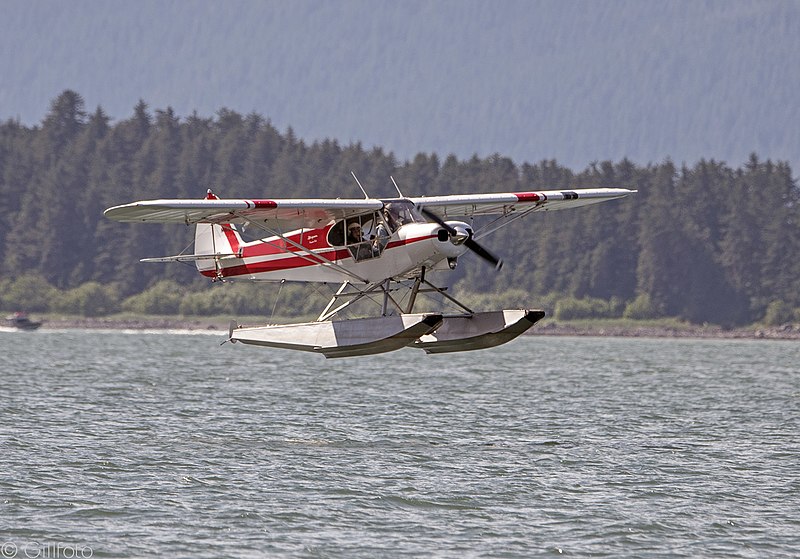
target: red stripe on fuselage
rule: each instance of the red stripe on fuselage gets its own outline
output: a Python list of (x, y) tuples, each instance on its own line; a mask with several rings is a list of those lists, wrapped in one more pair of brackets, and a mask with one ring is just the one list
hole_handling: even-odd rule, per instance
[[(252, 263), (248, 263), (227, 267), (222, 267), (218, 272), (214, 270), (207, 270), (200, 273), (206, 277), (232, 277), (294, 269), (322, 264), (312, 254), (300, 256), (289, 256)], [(312, 253), (330, 261), (353, 260), (351, 251), (345, 247), (337, 249)], [(293, 247), (281, 250), (277, 247), (261, 244), (266, 248), (271, 250), (256, 254), (249, 254), (246, 249), (256, 247), (245, 247), (244, 257), (267, 256), (271, 254), (286, 253), (290, 251), (295, 252), (300, 250)], [(435, 234), (422, 237), (393, 241), (387, 245), (386, 250), (434, 238)], [(279, 242), (283, 240), (275, 239)]]
[[(221, 268), (218, 275), (214, 270), (203, 272), (203, 275), (210, 277), (234, 277), (238, 276), (281, 271), (317, 265), (322, 263), (316, 260), (311, 254), (304, 256), (290, 256), (263, 261)], [(351, 253), (346, 249), (316, 253), (329, 260), (336, 260), (351, 257)]]

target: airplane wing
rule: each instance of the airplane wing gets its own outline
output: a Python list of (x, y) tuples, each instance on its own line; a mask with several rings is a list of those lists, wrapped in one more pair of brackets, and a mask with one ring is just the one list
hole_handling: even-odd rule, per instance
[(340, 219), (368, 211), (381, 209), (384, 205), (380, 200), (372, 199), (278, 199), (274, 200), (256, 199), (200, 199), (196, 200), (176, 199), (140, 201), (105, 209), (104, 215), (108, 218), (122, 222), (144, 222), (193, 224), (202, 223), (218, 224), (227, 223), (239, 224), (256, 221), (271, 228), (285, 231), (303, 228), (315, 228), (320, 227), (335, 219)]
[[(225, 223), (239, 224), (256, 221), (273, 229), (285, 231), (303, 228), (317, 228), (335, 220), (382, 208), (384, 201), (376, 199), (212, 199), (162, 199), (135, 202), (110, 208), (104, 211), (105, 217), (122, 222), (145, 222), (193, 224), (202, 223), (218, 224)], [(614, 188), (599, 188), (555, 191), (454, 195), (409, 198), (411, 202), (443, 218), (501, 214), (509, 217), (532, 211), (548, 211), (582, 206), (626, 196), (637, 191)]]
[(442, 218), (479, 216), (484, 215), (512, 215), (530, 211), (546, 211), (573, 208), (623, 197), (637, 191), (618, 188), (598, 188), (596, 189), (584, 189), (507, 193), (452, 195), (409, 198), (414, 204), (434, 213)]

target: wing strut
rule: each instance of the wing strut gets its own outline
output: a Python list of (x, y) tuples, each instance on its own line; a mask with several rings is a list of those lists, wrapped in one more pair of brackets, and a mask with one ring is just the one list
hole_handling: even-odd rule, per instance
[[(463, 309), (471, 315), (475, 314), (473, 310), (469, 308), (459, 301), (454, 297), (448, 294), (442, 289), (437, 287), (422, 277), (418, 278), (418, 280), (426, 285), (434, 291), (437, 292), (455, 304)], [(415, 282), (415, 287), (418, 291), (419, 285), (418, 287)]]
[[(525, 217), (531, 213), (537, 211), (542, 206), (538, 204), (517, 213), (511, 217), (507, 217), (509, 213), (502, 214), (475, 234), (475, 240), (479, 240), (484, 237), (489, 235), (510, 224), (513, 222)], [(505, 218), (505, 221), (500, 221)]]
[(329, 315), (328, 313), (338, 297), (342, 295), (349, 285), (349, 281), (344, 281), (333, 297), (331, 299), (325, 308), (321, 313), (317, 319), (317, 322), (323, 321), (324, 319), (334, 315), (346, 305), (336, 309), (337, 310)]
[[(369, 285), (364, 289), (360, 289), (346, 281), (342, 284), (325, 309), (316, 320), (316, 322), (321, 322), (331, 318), (339, 312), (349, 306), (367, 296), (378, 289), (386, 290), (385, 284), (387, 280), (383, 280)], [(337, 299), (344, 297), (353, 297), (349, 300), (331, 310), (331, 308)], [(344, 293), (348, 286), (351, 286), (358, 291), (355, 293)]]
[(426, 266), (421, 267), (420, 275), (415, 279), (414, 284), (411, 290), (410, 298), (407, 306), (406, 313), (410, 313), (412, 312), (421, 283), (425, 280)]
[[(348, 281), (343, 282), (342, 284), (319, 316), (316, 321), (321, 322), (331, 318), (344, 309), (365, 297), (371, 298), (370, 295), (380, 290), (383, 292), (383, 299), (381, 305), (381, 316), (385, 317), (389, 315), (389, 302), (402, 314), (407, 314), (412, 311), (404, 309), (392, 295), (392, 291), (398, 290), (400, 288), (392, 288), (391, 284), (393, 280), (388, 278), (379, 282), (373, 283), (362, 289), (352, 284)], [(419, 278), (416, 279), (414, 290), (416, 292), (440, 291), (438, 288), (419, 290)], [(332, 308), (339, 298), (348, 300), (335, 308)], [(350, 286), (357, 291), (348, 293), (346, 291)], [(373, 298), (372, 301), (378, 303)]]

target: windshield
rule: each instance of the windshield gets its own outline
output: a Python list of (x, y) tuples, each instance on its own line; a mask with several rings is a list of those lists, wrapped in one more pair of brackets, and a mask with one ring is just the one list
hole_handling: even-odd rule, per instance
[(420, 216), (412, 202), (408, 201), (395, 201), (386, 203), (385, 208), (388, 213), (389, 226), (394, 230), (398, 227), (407, 223), (424, 222), (425, 220)]

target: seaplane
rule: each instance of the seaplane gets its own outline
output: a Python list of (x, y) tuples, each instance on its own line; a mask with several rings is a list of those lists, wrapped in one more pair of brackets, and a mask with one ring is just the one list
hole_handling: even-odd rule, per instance
[[(483, 349), (498, 346), (516, 338), (545, 316), (543, 311), (528, 308), (475, 312), (430, 279), (433, 272), (452, 272), (461, 257), (471, 251), (498, 271), (504, 262), (478, 241), (508, 224), (534, 213), (574, 208), (625, 197), (637, 191), (620, 188), (608, 188), (406, 197), (392, 178), (398, 198), (371, 198), (353, 173), (364, 199), (221, 199), (209, 189), (204, 199), (164, 199), (139, 201), (107, 208), (103, 215), (119, 222), (172, 223), (195, 227), (192, 253), (141, 259), (145, 262), (174, 262), (193, 263), (201, 275), (220, 282), (244, 281), (325, 283), (337, 288), (315, 321), (286, 324), (241, 325), (232, 321), (227, 335), (230, 342), (313, 352), (329, 358), (361, 356), (393, 351), (405, 347), (418, 348), (430, 354)], [(421, 293), (430, 294), (455, 310), (415, 312)], [(369, 316), (347, 317), (349, 308), (366, 297), (376, 303)]]

